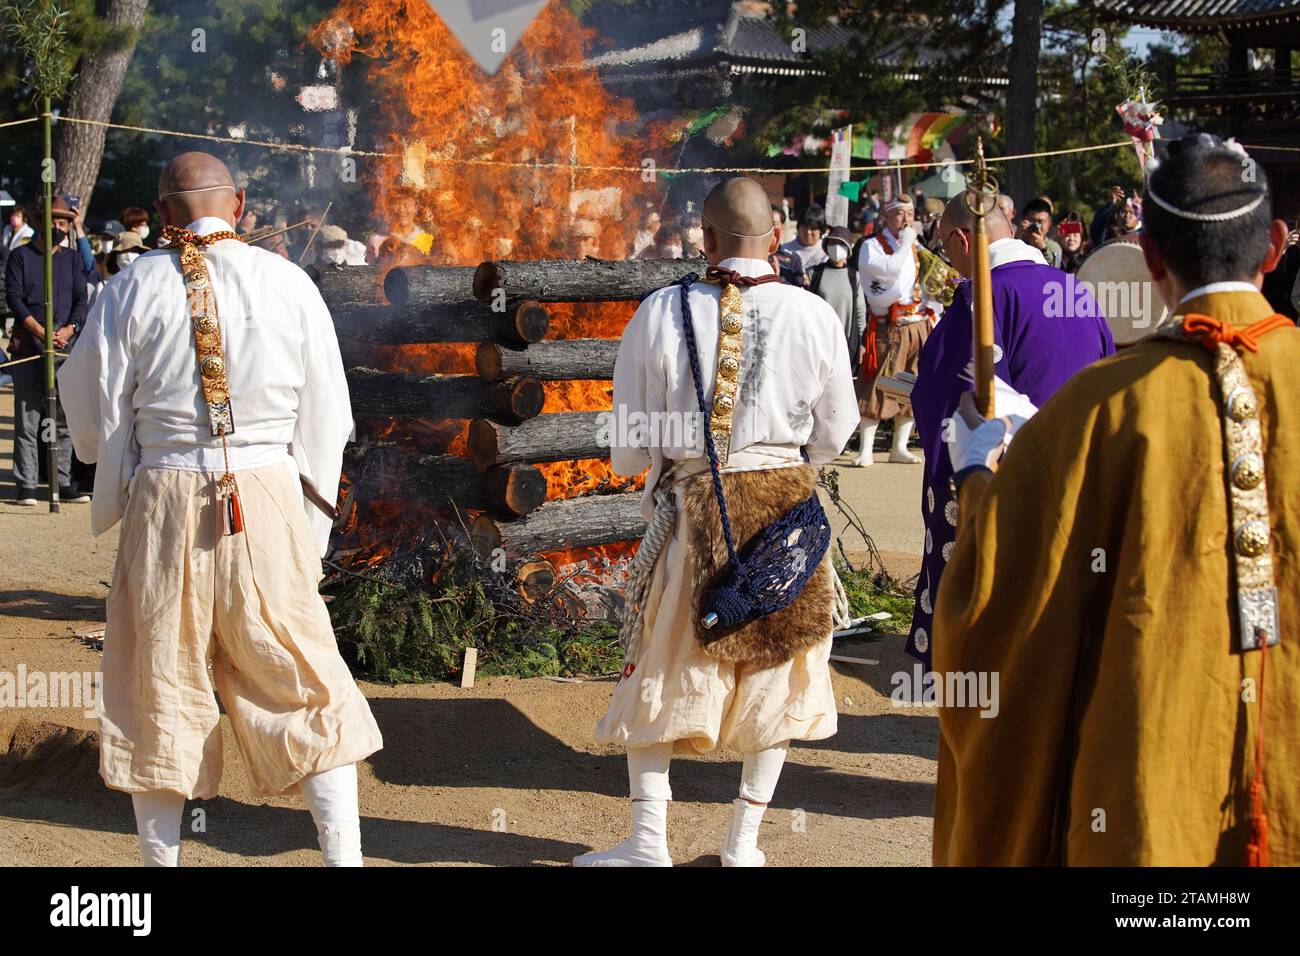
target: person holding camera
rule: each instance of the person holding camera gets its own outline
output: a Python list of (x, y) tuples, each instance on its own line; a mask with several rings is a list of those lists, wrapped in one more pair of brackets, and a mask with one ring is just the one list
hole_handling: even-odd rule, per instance
[(1042, 252), (1047, 265), (1058, 269), (1062, 268), (1063, 253), (1060, 244), (1048, 237), (1052, 227), (1052, 208), (1045, 199), (1035, 198), (1025, 205), (1019, 228), (1019, 239)]

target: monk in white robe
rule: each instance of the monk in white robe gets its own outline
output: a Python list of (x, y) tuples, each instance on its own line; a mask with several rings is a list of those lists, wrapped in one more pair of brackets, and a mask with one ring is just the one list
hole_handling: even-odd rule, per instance
[[(669, 763), (673, 752), (706, 753), (723, 746), (745, 755), (740, 793), (722, 855), (723, 865), (763, 866), (764, 856), (757, 846), (758, 827), (776, 784), (790, 740), (823, 740), (836, 732), (837, 717), (828, 664), (831, 642), (829, 553), (821, 569), (827, 597), (816, 642), (778, 664), (762, 667), (707, 655), (697, 637), (691, 596), (702, 573), (692, 533), (721, 538), (721, 526), (691, 527), (691, 499), (713, 502), (702, 428), (651, 428), (638, 439), (611, 443), (612, 468), (620, 474), (635, 475), (649, 466), (642, 509), (648, 520), (654, 515), (656, 486), (671, 487), (677, 509), (671, 535), (655, 563), (645, 599), (640, 639), (596, 734), (599, 742), (627, 746), (632, 807), (632, 836), (611, 850), (578, 856), (576, 866), (671, 866), (666, 837)], [(822, 299), (792, 285), (770, 282), (743, 288), (743, 345), (724, 482), (730, 473), (804, 467), (801, 446), (812, 466), (834, 460), (859, 421), (846, 343), (839, 317)], [(630, 321), (621, 340), (614, 376), (614, 412), (619, 419), (661, 413), (660, 422), (703, 422), (684, 338), (680, 288), (675, 285), (646, 297)], [(765, 191), (751, 179), (732, 179), (715, 188), (704, 206), (705, 248), (709, 263), (745, 279), (774, 275), (768, 258), (778, 247)], [(688, 294), (705, 395), (711, 394), (719, 366), (720, 287), (700, 282)], [(728, 495), (733, 524), (749, 503)]]
[(909, 402), (880, 388), (880, 379), (896, 377), (900, 372), (918, 373), (921, 350), (944, 307), (922, 289), (919, 244), (913, 200), (904, 194), (885, 204), (879, 230), (860, 245), (857, 265), (869, 312), (867, 333), (864, 338), (856, 387), (860, 416), (860, 449), (851, 464), (856, 467), (871, 466), (876, 431), (881, 420), (894, 419), (894, 437), (889, 462), (915, 464), (922, 461), (906, 449), (916, 421)]
[[(222, 741), (214, 683), (255, 788), (266, 795), (303, 792), (314, 816), (326, 865), (362, 865), (355, 763), (383, 746), (378, 727), (339, 653), (318, 587), (345, 446), (353, 431), (348, 391), (331, 318), (313, 283), (296, 265), (233, 237), (245, 203), (222, 162), (201, 152), (173, 158), (160, 178), (157, 208), (167, 227), (183, 226), (193, 238), (229, 232), (229, 238), (198, 240), (216, 307), (234, 431), (214, 438), (200, 375), (186, 283), (175, 246), (146, 253), (107, 285), (59, 376), (59, 390), (78, 457), (97, 466), (91, 530), (100, 535), (121, 521), (121, 536), (107, 610), (100, 726), (100, 774), (110, 788), (132, 793), (145, 865), (178, 865), (180, 822), (185, 799), (217, 796), (222, 771)], [(235, 475), (244, 530), (232, 534), (215, 486), (226, 470)]]

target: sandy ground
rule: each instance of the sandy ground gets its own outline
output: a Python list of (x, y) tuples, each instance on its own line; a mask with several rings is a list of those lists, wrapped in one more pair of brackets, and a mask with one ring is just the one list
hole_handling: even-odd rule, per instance
[[(587, 849), (612, 845), (627, 833), (626, 771), (620, 750), (593, 746), (590, 733), (609, 699), (611, 680), (579, 683), (493, 678), (466, 690), (444, 684), (393, 687), (362, 683), (386, 740), (384, 748), (360, 768), (362, 827), (369, 864), (556, 865)], [(932, 712), (890, 706), (891, 674), (912, 668), (898, 635), (837, 646), (842, 653), (879, 660), (878, 665), (836, 664), (833, 678), (841, 716), (837, 736), (793, 750), (760, 836), (771, 865), (925, 865), (929, 860), (937, 726)], [(0, 708), (0, 863), (19, 865), (119, 865), (135, 863), (134, 821), (129, 796), (105, 789), (98, 776), (96, 724), (82, 710)], [(101, 620), (116, 547), (116, 532), (92, 539), (88, 506), (64, 504), (60, 515), (11, 504), (12, 390), (0, 392), (0, 671), (97, 671), (100, 655), (75, 637), (75, 632)], [(300, 799), (262, 799), (253, 794), (227, 726), (222, 794), (215, 800), (189, 803), (182, 861), (188, 865), (316, 865), (319, 861), (311, 819)], [(740, 771), (737, 753), (674, 761), (669, 847), (678, 864), (716, 865)], [(843, 490), (871, 531), (895, 575), (911, 576), (920, 564), (920, 467), (887, 464), (880, 453), (872, 469), (841, 469)], [(847, 534), (844, 545), (855, 559), (864, 545)]]

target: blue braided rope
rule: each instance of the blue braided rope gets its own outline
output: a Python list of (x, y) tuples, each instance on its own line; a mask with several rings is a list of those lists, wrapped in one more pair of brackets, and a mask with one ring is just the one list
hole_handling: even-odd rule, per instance
[[(698, 402), (705, 419), (705, 440), (712, 478), (733, 573), (709, 598), (709, 610), (718, 615), (720, 625), (725, 629), (785, 607), (799, 594), (815, 572), (829, 545), (832, 530), (815, 492), (752, 538), (745, 546), (743, 556), (737, 554), (725, 500), (711, 427), (711, 406), (705, 403), (702, 379), (688, 298), (689, 287), (700, 278), (692, 272), (680, 279), (684, 334)], [(789, 541), (798, 531), (797, 546)]]
[(706, 450), (708, 455), (715, 493), (718, 501), (725, 540), (730, 560), (735, 567), (745, 574), (735, 548), (733, 534), (725, 502), (715, 446), (711, 428), (711, 403), (705, 404), (701, 372), (688, 295), (690, 286), (699, 279), (698, 273), (691, 272), (681, 278), (681, 303), (684, 331), (697, 399), (704, 417)]

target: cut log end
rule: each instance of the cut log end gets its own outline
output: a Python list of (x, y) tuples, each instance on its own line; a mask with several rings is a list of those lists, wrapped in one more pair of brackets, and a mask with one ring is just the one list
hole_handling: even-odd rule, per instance
[(472, 282), (474, 296), (482, 303), (491, 303), (494, 292), (500, 285), (498, 271), (494, 262), (485, 261), (476, 268)]
[(388, 302), (397, 305), (406, 305), (409, 301), (410, 295), (409, 282), (406, 272), (400, 268), (390, 270), (383, 280), (383, 291)]
[(475, 362), (477, 372), (480, 378), (487, 382), (496, 382), (503, 376), (503, 361), (501, 347), (495, 343), (485, 342), (479, 345), (476, 351)]
[(471, 421), (468, 430), (467, 441), (470, 457), (479, 471), (484, 471), (497, 462), (500, 453), (497, 429), (485, 419), (476, 419)]
[(553, 589), (558, 579), (558, 573), (553, 563), (545, 558), (527, 561), (519, 568), (519, 593), (531, 604), (546, 597)]
[(513, 330), (521, 341), (532, 344), (542, 340), (549, 329), (550, 314), (546, 307), (535, 300), (525, 300), (518, 305), (513, 314)]

